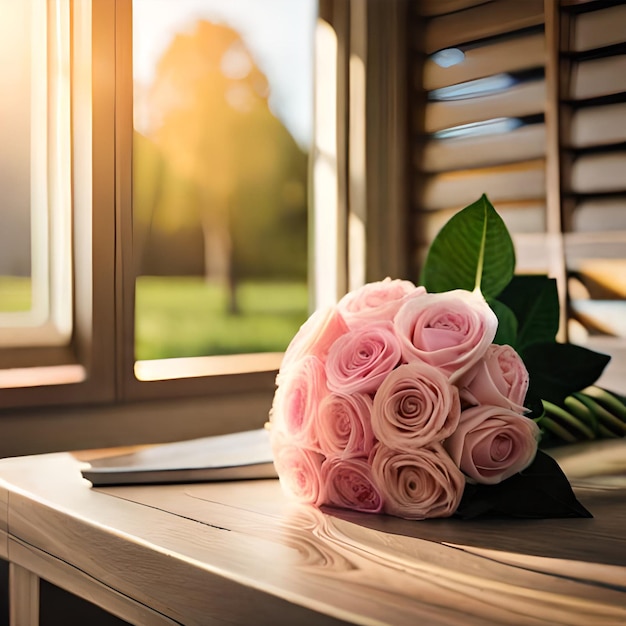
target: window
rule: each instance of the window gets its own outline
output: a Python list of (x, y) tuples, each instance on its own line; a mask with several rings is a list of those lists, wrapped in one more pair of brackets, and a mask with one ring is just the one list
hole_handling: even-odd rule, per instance
[[(185, 357), (183, 353), (168, 359), (136, 359), (135, 323), (145, 292), (135, 299), (135, 279), (141, 273), (141, 225), (132, 210), (137, 181), (133, 181), (133, 151), (142, 151), (134, 130), (133, 69), (133, 4), (132, 0), (32, 0), (47, 8), (47, 29), (50, 34), (52, 15), (63, 15), (67, 27), (62, 38), (69, 54), (71, 77), (69, 84), (70, 116), (64, 131), (71, 168), (69, 206), (72, 215), (69, 251), (73, 300), (70, 337), (63, 345), (0, 349), (0, 410), (4, 434), (0, 455), (150, 441), (164, 441), (259, 426), (265, 421), (273, 393), (275, 372), (280, 360), (280, 342), (260, 354)], [(403, 221), (404, 193), (404, 46), (390, 47), (389, 41), (403, 41), (403, 3), (393, 4), (391, 12), (374, 3), (320, 0), (315, 31), (316, 69), (314, 133), (309, 161), (310, 199), (308, 260), (309, 308), (335, 298), (361, 282), (404, 273)], [(227, 79), (242, 76), (246, 48), (239, 42), (221, 59)], [(241, 88), (227, 91), (231, 104), (245, 105)], [(282, 195), (296, 201), (301, 191), (288, 184)], [(223, 2), (206, 0), (194, 4), (218, 6)]]

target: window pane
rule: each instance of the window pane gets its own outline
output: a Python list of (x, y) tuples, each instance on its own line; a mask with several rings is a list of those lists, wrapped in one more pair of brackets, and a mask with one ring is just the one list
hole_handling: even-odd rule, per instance
[(0, 68), (0, 180), (2, 203), (0, 214), (0, 312), (27, 311), (31, 310), (31, 246), (30, 235), (31, 219), (30, 214), (31, 110), (31, 28), (29, 3), (16, 3), (9, 0), (1, 0), (0, 5), (0, 57), (3, 61)]
[(0, 345), (9, 346), (62, 344), (68, 341), (71, 331), (70, 224), (71, 220), (70, 171), (70, 94), (69, 0), (26, 0), (19, 2), (0, 0), (0, 162)]
[(133, 202), (136, 285), (136, 358), (140, 360), (176, 357), (282, 351), (307, 315), (307, 193), (308, 154), (312, 133), (313, 33), (317, 8), (314, 0), (179, 0), (133, 0), (134, 144)]

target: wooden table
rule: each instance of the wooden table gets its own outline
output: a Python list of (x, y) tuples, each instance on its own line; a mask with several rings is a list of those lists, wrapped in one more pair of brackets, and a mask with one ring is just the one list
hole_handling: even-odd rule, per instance
[[(10, 562), (11, 624), (22, 626), (38, 623), (40, 577), (77, 595), (134, 624), (244, 624), (249, 625), (402, 624), (411, 625), (560, 624), (589, 626), (626, 624), (626, 482), (618, 475), (575, 480), (577, 496), (595, 515), (594, 519), (522, 521), (461, 521), (453, 519), (411, 522), (394, 518), (315, 509), (293, 503), (282, 495), (277, 480), (142, 487), (92, 488), (80, 475), (81, 462), (69, 453), (0, 460), (0, 556)], [(609, 458), (626, 458), (623, 444)]]

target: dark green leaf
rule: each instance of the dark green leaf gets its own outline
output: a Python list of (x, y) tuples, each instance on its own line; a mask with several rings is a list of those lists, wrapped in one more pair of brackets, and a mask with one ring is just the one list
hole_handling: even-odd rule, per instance
[(549, 518), (591, 518), (591, 514), (576, 498), (566, 477), (556, 461), (546, 453), (538, 451), (534, 462), (523, 471), (496, 485), (483, 485), (467, 484), (456, 515), (464, 519), (469, 519), (483, 516), (487, 517)]
[(514, 277), (501, 293), (498, 299), (508, 306), (513, 312), (519, 323), (516, 345), (514, 347), (519, 351), (534, 343), (554, 341), (558, 330), (560, 308), (559, 304), (556, 280), (543, 275), (519, 275)]
[(536, 419), (544, 414), (544, 409), (542, 401), (540, 397), (535, 395), (532, 390), (528, 390), (524, 402), (524, 406), (529, 412), (525, 415), (532, 419)]
[(498, 318), (498, 327), (496, 335), (493, 342), (499, 345), (509, 345), (513, 347), (516, 345), (516, 341), (518, 328), (518, 322), (514, 314), (509, 307), (498, 300), (493, 300), (488, 303)]
[(583, 389), (596, 381), (609, 361), (611, 357), (576, 345), (565, 343), (547, 342), (530, 345), (520, 353), (530, 376), (530, 387), (529, 391), (545, 400), (559, 404), (569, 394)]
[(456, 289), (464, 289), (472, 291), (478, 286), (487, 300), (496, 297), (512, 278), (515, 266), (515, 253), (513, 243), (505, 224), (484, 194), (480, 199), (459, 212), (450, 219), (436, 237), (431, 245), (419, 282), (430, 292), (441, 292)]

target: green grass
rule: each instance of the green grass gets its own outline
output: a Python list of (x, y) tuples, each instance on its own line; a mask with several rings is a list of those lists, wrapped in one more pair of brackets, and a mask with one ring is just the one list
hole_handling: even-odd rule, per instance
[[(207, 284), (201, 277), (139, 277), (136, 287), (136, 359), (143, 360), (176, 357), (283, 351), (307, 316), (307, 288), (305, 283), (289, 282), (245, 282), (238, 287), (237, 297), (242, 312), (238, 315), (229, 315), (226, 311), (225, 292), (216, 286)], [(29, 278), (0, 276), (0, 312), (28, 311), (31, 306), (31, 284)]]
[(30, 310), (32, 306), (31, 279), (28, 277), (0, 276), (0, 312), (21, 312)]
[(274, 282), (245, 282), (238, 287), (237, 294), (241, 314), (229, 315), (226, 311), (225, 292), (216, 286), (207, 284), (201, 277), (139, 277), (136, 286), (136, 359), (144, 360), (175, 357), (282, 351), (306, 318), (308, 297), (306, 283)]

